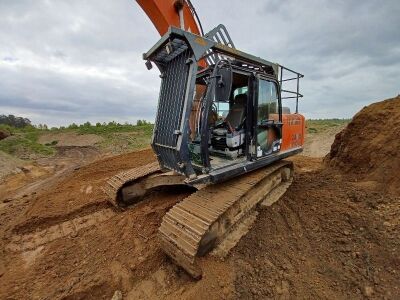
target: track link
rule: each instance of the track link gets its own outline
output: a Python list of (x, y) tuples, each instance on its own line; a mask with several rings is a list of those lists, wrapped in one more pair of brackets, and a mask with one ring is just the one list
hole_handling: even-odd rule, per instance
[(102, 190), (107, 194), (109, 198), (108, 200), (116, 207), (123, 206), (121, 194), (121, 189), (127, 185), (132, 184), (136, 181), (144, 178), (145, 177), (161, 171), (157, 161), (152, 163), (142, 166), (125, 171), (119, 173), (110, 178), (107, 182), (106, 185)]
[(179, 265), (195, 278), (201, 278), (202, 271), (195, 259), (204, 255), (216, 246), (250, 213), (254, 210), (257, 204), (261, 202), (283, 182), (288, 182), (293, 174), (293, 163), (286, 161), (281, 161), (270, 166), (220, 184), (209, 185), (186, 198), (171, 208), (163, 218), (159, 231), (163, 250)]

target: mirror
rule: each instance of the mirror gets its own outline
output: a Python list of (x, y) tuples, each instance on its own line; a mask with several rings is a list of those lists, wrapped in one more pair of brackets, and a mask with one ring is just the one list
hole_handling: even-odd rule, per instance
[(224, 63), (221, 61), (215, 65), (217, 69), (216, 72), (215, 99), (217, 101), (224, 101), (228, 103), (231, 92), (233, 75), (232, 74), (232, 68), (230, 64), (231, 63)]

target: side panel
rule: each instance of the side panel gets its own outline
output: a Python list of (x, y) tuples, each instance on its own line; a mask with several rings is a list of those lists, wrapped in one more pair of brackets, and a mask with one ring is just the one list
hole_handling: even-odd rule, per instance
[(282, 137), (283, 141), (281, 147), (281, 151), (285, 151), (291, 149), (299, 147), (303, 147), (304, 143), (305, 133), (305, 117), (300, 114), (283, 114), (282, 117), (283, 126), (282, 129)]

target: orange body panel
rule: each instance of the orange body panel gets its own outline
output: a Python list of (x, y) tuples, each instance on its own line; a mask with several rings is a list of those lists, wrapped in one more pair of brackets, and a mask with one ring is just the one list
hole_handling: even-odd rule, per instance
[[(160, 34), (161, 36), (165, 34), (170, 26), (181, 28), (180, 23), (179, 15), (174, 6), (175, 0), (136, 0), (141, 7), (150, 19)], [(195, 34), (201, 35), (197, 24), (195, 18), (192, 14), (188, 6), (185, 1), (183, 8), (183, 12), (185, 28), (186, 31), (189, 31)]]
[(305, 117), (300, 114), (283, 114), (282, 117), (283, 126), (282, 129), (282, 140), (281, 151), (283, 151), (298, 147), (303, 147), (304, 143), (305, 133)]

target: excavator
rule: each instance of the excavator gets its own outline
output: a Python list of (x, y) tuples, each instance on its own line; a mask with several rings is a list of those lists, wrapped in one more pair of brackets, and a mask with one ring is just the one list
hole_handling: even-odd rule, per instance
[[(202, 270), (198, 261), (200, 257), (219, 247), (231, 248), (238, 240), (236, 232), (246, 232), (240, 229), (251, 220), (260, 203), (280, 198), (292, 181), (293, 175), (293, 163), (284, 159), (302, 151), (305, 133), (305, 117), (298, 113), (298, 101), (303, 96), (299, 91), (299, 81), (303, 75), (283, 66), (241, 51), (236, 48), (226, 28), (221, 24), (205, 34), (196, 11), (190, 0), (137, 0), (162, 37), (143, 57), (146, 67), (150, 70), (154, 65), (159, 69), (161, 80), (157, 111), (151, 145), (158, 161), (141, 167), (123, 171), (109, 179), (104, 189), (111, 203), (117, 207), (126, 207), (144, 199), (150, 192), (160, 188), (184, 186), (192, 188), (195, 192), (172, 207), (163, 218), (159, 230), (160, 245), (167, 255), (194, 278), (201, 278)], [(296, 108), (293, 113), (281, 103), (286, 99), (295, 99)], [(289, 82), (295, 83), (290, 90), (283, 87)]]

